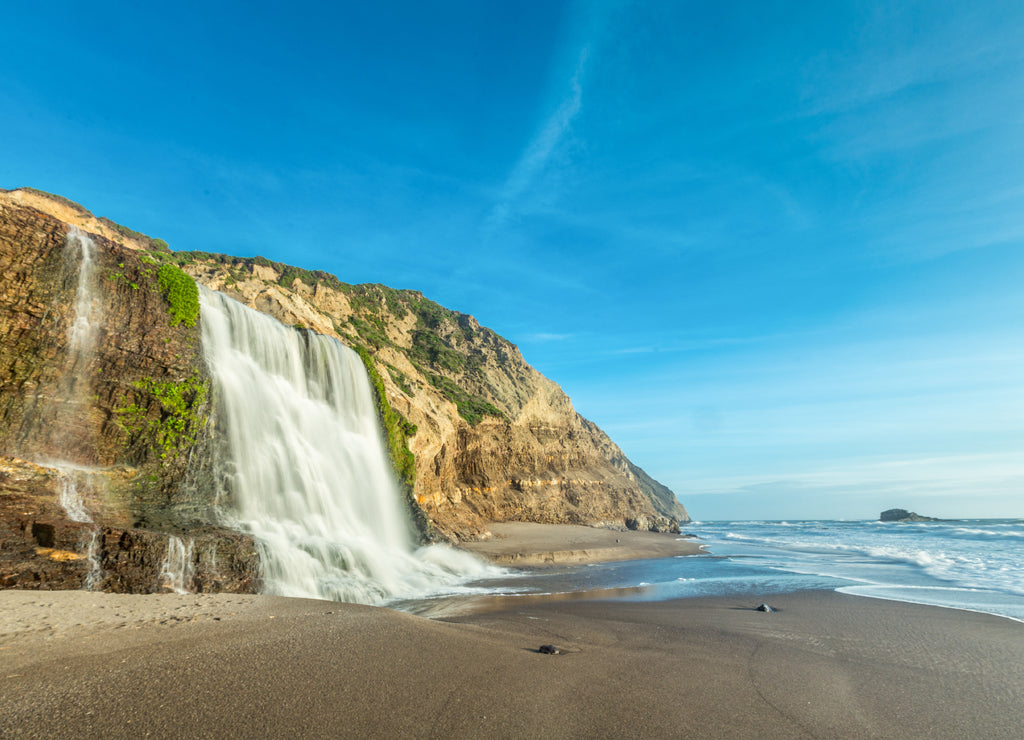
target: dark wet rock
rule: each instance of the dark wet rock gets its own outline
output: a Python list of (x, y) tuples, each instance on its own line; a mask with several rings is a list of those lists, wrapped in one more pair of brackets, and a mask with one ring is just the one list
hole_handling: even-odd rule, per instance
[[(158, 267), (148, 255), (93, 234), (95, 273), (90, 284), (95, 309), (102, 317), (90, 351), (77, 357), (70, 347), (69, 330), (72, 324), (81, 261), (66, 246), (69, 226), (48, 215), (0, 199), (0, 337), (0, 456), (32, 461), (69, 460), (82, 467), (107, 469), (103, 491), (96, 494), (102, 511), (90, 510), (107, 524), (128, 528), (143, 520), (148, 528), (164, 529), (216, 522), (213, 508), (219, 489), (210, 468), (195, 463), (212, 459), (217, 430), (211, 420), (210, 381), (201, 346), (199, 325), (175, 324), (157, 280)], [(9, 489), (0, 479), (0, 492)]]
[(73, 522), (58, 502), (60, 483), (53, 470), (25, 461), (0, 457), (0, 588), (39, 589), (91, 589), (127, 593), (164, 592), (169, 586), (164, 569), (172, 537), (177, 537), (187, 550), (187, 582), (181, 585), (189, 590), (210, 593), (223, 592), (256, 593), (260, 584), (260, 565), (258, 549), (251, 536), (212, 524), (173, 529), (155, 530), (115, 524), (119, 517), (109, 516), (105, 522), (98, 513), (94, 522)]

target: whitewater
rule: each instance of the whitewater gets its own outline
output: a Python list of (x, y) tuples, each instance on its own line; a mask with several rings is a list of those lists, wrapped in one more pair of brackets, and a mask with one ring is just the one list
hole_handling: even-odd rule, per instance
[(748, 567), (830, 581), (831, 586), (844, 593), (980, 611), (1024, 620), (1024, 519), (971, 519), (928, 522), (833, 521), (731, 522), (696, 523), (690, 531), (700, 535), (710, 552)]
[(698, 555), (557, 567), (477, 583), (490, 589), (489, 597), (469, 596), (401, 604), (401, 608), (424, 614), (435, 615), (495, 607), (509, 608), (532, 599), (572, 599), (654, 601), (700, 597), (735, 597), (737, 604), (752, 607), (785, 593), (822, 589), (862, 596), (976, 611), (1024, 621), (1024, 519), (883, 523), (876, 521), (756, 521), (692, 522), (683, 528), (683, 537), (696, 537), (703, 551)]
[(226, 459), (222, 462), (230, 482), (223, 513), (228, 525), (253, 535), (260, 548), (265, 594), (378, 604), (394, 599), (473, 590), (461, 585), (469, 579), (495, 575), (498, 570), (465, 553), (440, 545), (419, 547), (386, 449), (369, 380), (359, 355), (335, 339), (284, 325), (228, 297), (201, 287), (202, 341), (213, 380), (219, 426), (226, 432)]

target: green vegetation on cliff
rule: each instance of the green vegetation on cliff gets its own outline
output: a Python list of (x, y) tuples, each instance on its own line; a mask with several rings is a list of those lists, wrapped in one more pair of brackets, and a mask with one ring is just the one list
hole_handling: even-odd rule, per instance
[(182, 323), (189, 327), (194, 326), (199, 315), (199, 302), (198, 289), (195, 281), (178, 266), (171, 264), (162, 264), (158, 272), (158, 286), (168, 301), (172, 327)]
[[(276, 283), (283, 288), (294, 291), (296, 280), (310, 288), (325, 286), (345, 296), (353, 312), (345, 320), (334, 324), (336, 330), (352, 347), (365, 347), (374, 352), (386, 347), (400, 351), (432, 386), (457, 407), (459, 415), (473, 426), (487, 416), (505, 418), (502, 411), (472, 388), (479, 387), (480, 369), (479, 360), (469, 349), (477, 334), (493, 339), (493, 332), (471, 324), (471, 318), (445, 308), (416, 291), (400, 290), (373, 283), (351, 285), (322, 270), (307, 270), (260, 257), (246, 258), (198, 251), (166, 253), (150, 252), (152, 256), (166, 266), (205, 262), (223, 266), (227, 273), (225, 284), (231, 286), (251, 278), (254, 266), (270, 268), (277, 273)], [(411, 313), (416, 319), (410, 347), (397, 344), (389, 337), (388, 326), (395, 321), (406, 319)], [(408, 378), (395, 381), (408, 394)]]
[(355, 348), (365, 367), (373, 389), (379, 417), (384, 428), (390, 457), (402, 488), (408, 510), (417, 529), (426, 540), (434, 539), (434, 531), (431, 522), (415, 499), (414, 488), (416, 475), (415, 458), (408, 444), (410, 438), (416, 434), (417, 427), (392, 408), (387, 399), (383, 382), (373, 358), (364, 347)]
[(97, 217), (97, 220), (115, 232), (121, 235), (145, 244), (148, 242), (151, 248), (160, 251), (167, 251), (169, 248), (166, 242), (160, 239), (155, 239), (146, 235), (123, 226), (105, 217)]
[(449, 378), (438, 374), (427, 373), (426, 377), (432, 385), (456, 405), (459, 415), (467, 421), (470, 425), (474, 426), (481, 422), (484, 416), (492, 416), (504, 419), (504, 414), (492, 404), (480, 397), (466, 391)]
[(415, 460), (407, 442), (417, 431), (416, 426), (407, 420), (399, 413), (393, 409), (387, 400), (383, 382), (372, 357), (364, 347), (357, 347), (356, 349), (365, 367), (373, 388), (379, 416), (383, 424), (392, 462), (401, 482), (411, 491), (415, 482)]
[[(365, 341), (376, 349), (386, 346), (394, 347), (405, 354), (413, 366), (448, 400), (455, 404), (460, 416), (475, 427), (485, 416), (504, 418), (503, 412), (483, 397), (468, 389), (469, 381), (479, 376), (479, 361), (467, 350), (474, 331), (458, 320), (463, 317), (413, 291), (400, 291), (374, 284), (349, 286), (342, 284), (353, 310), (360, 313), (349, 318), (348, 324), (354, 331), (353, 342)], [(410, 313), (416, 317), (416, 328), (412, 332), (412, 344), (408, 347), (397, 346), (387, 338), (386, 324), (394, 318), (403, 318)], [(455, 341), (465, 342), (456, 347)]]
[(205, 422), (205, 417), (202, 413), (209, 391), (206, 381), (194, 376), (182, 381), (156, 381), (148, 377), (131, 384), (135, 390), (157, 401), (159, 412), (155, 417), (147, 407), (134, 402), (114, 410), (121, 415), (121, 424), (136, 437), (141, 436), (148, 440), (150, 448), (162, 459), (193, 446)]

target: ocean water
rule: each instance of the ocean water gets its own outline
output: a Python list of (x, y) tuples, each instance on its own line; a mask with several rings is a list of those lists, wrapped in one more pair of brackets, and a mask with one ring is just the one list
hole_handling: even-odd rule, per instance
[(1024, 519), (891, 523), (871, 521), (721, 522), (696, 523), (688, 530), (699, 535), (709, 551), (750, 567), (805, 576), (811, 579), (836, 578), (836, 590), (851, 594), (987, 612), (1024, 621)]
[(465, 610), (508, 608), (534, 600), (616, 599), (648, 601), (701, 596), (734, 596), (754, 606), (778, 594), (807, 589), (830, 589), (856, 595), (980, 611), (1024, 621), (1024, 520), (959, 520), (923, 523), (884, 523), (873, 521), (697, 522), (685, 527), (686, 535), (696, 535), (706, 551), (702, 555), (525, 571), (474, 584), (490, 594), (398, 604), (400, 608), (435, 616)]

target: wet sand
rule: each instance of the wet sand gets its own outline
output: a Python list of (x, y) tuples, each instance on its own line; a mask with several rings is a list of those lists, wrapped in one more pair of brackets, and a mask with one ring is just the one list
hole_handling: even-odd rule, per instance
[[(992, 616), (822, 592), (808, 592), (772, 597), (778, 613), (755, 612), (755, 603), (730, 597), (653, 603), (580, 601), (525, 604), (521, 607), (436, 621), (379, 608), (270, 597), (185, 595), (129, 596), (75, 592), (0, 591), (0, 737), (283, 737), (958, 737), (1017, 738), (1023, 734), (1024, 624)], [(544, 656), (535, 649), (552, 642), (564, 653)]]
[(508, 522), (489, 524), (495, 538), (484, 541), (463, 543), (461, 547), (499, 564), (520, 567), (527, 567), (604, 562), (698, 554), (701, 546), (695, 539), (672, 534), (634, 531), (623, 532), (576, 525), (567, 525)]

